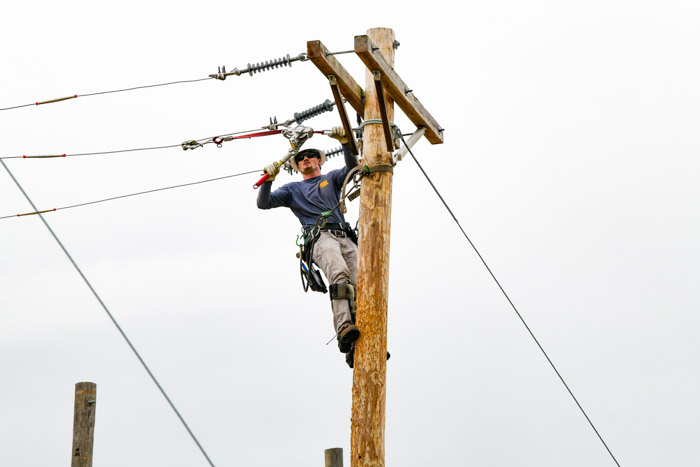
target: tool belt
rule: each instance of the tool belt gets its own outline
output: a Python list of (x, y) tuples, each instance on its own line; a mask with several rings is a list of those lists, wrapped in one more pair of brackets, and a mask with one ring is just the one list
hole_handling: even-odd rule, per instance
[[(320, 230), (325, 231), (337, 237), (344, 238), (350, 238), (353, 242), (357, 244), (357, 236), (352, 228), (348, 222), (344, 222), (342, 223), (328, 223), (323, 226)], [(303, 229), (306, 236), (313, 230), (314, 226), (304, 226)]]

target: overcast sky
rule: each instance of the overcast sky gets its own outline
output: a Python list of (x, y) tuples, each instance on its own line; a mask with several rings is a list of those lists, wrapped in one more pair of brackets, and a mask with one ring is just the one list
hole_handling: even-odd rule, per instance
[[(320, 40), (332, 51), (351, 50), (354, 36), (378, 26), (393, 28), (400, 43), (394, 68), (445, 130), (445, 145), (418, 142), (413, 151), (561, 373), (622, 466), (700, 466), (699, 292), (700, 262), (700, 142), (700, 4), (692, 1), (492, 2), (347, 2), (68, 2), (17, 2), (3, 12), (1, 108), (68, 96), (205, 77), (224, 64), (227, 69), (304, 52), (308, 40)], [(260, 211), (255, 207), (255, 174), (49, 213), (45, 217), (148, 364), (217, 466), (323, 466), (323, 449), (342, 446), (349, 466), (352, 373), (335, 346), (328, 295), (302, 292), (295, 255), (299, 221), (287, 210)], [(413, 161), (407, 158), (395, 168), (392, 206), (386, 422), (386, 465), (397, 467), (452, 466), (614, 467), (614, 462)], [(11, 466), (66, 466), (70, 461), (75, 382), (94, 381), (98, 389), (94, 466), (207, 466), (206, 460), (37, 215), (0, 219), (0, 464)], [(274, 115), (281, 121), (332, 96), (326, 79), (309, 61), (259, 74), (88, 97), (0, 112), (0, 157), (106, 151), (178, 144), (186, 140), (260, 128)], [(260, 169), (288, 151), (284, 137), (271, 136), (184, 151), (180, 148), (68, 158), (4, 160), (39, 209), (52, 209), (142, 191)], [(4, 169), (0, 173), (0, 217), (32, 210)], [(350, 54), (337, 57), (364, 88), (364, 68), (359, 58)], [(306, 123), (318, 131), (340, 124), (337, 113), (327, 113)], [(336, 141), (316, 134), (307, 147), (337, 148)], [(415, 129), (398, 108), (395, 121), (406, 134)], [(323, 170), (341, 167), (342, 159), (334, 157)], [(300, 178), (283, 173), (274, 186)], [(357, 201), (347, 217), (355, 223)]]

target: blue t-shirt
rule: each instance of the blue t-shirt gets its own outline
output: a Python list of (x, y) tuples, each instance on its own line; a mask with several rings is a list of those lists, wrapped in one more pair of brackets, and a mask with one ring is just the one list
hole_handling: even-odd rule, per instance
[[(270, 189), (271, 183), (264, 183), (258, 198), (258, 208), (267, 209), (279, 207), (289, 207), (303, 225), (314, 225), (323, 212), (330, 211), (338, 204), (343, 183), (351, 168), (347, 166), (341, 169), (337, 169), (313, 178), (286, 184), (266, 196)], [(336, 208), (326, 222), (331, 223), (338, 223), (345, 222), (344, 215)]]

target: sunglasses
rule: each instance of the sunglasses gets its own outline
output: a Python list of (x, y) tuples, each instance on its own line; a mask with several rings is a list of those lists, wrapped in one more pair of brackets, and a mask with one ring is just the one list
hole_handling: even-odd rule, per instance
[(318, 153), (312, 152), (309, 152), (305, 153), (301, 153), (296, 155), (294, 160), (297, 164), (306, 158), (319, 158), (320, 160), (320, 155), (319, 157)]

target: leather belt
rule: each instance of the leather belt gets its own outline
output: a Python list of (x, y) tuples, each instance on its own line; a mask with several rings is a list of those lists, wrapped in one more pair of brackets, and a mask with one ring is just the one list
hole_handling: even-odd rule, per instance
[(343, 231), (344, 230), (327, 229), (323, 229), (322, 232), (324, 231), (341, 238), (347, 238), (348, 236), (347, 232)]

